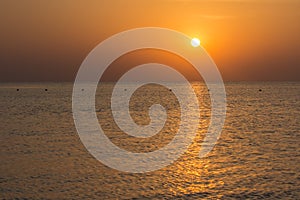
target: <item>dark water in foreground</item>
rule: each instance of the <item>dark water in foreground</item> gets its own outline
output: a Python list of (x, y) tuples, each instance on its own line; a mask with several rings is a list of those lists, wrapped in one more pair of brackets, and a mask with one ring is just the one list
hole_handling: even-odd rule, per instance
[[(0, 172), (0, 199), (7, 199), (25, 198), (32, 199), (171, 199), (259, 199), (263, 198), (272, 199), (300, 199), (300, 83), (275, 83), (226, 83), (227, 101), (227, 116), (225, 125), (221, 136), (213, 151), (206, 157), (201, 159), (197, 157), (202, 139), (209, 121), (209, 104), (207, 91), (202, 84), (193, 84), (203, 101), (200, 107), (203, 111), (202, 118), (196, 138), (186, 153), (171, 165), (158, 171), (141, 174), (126, 173), (111, 169), (102, 164), (91, 156), (81, 142), (77, 134), (72, 116), (71, 98), (72, 94), (72, 84), (0, 84), (0, 115), (1, 127), (0, 140), (1, 157)], [(115, 143), (131, 150), (143, 151), (136, 141), (128, 139), (121, 140), (118, 133), (110, 129), (109, 137)], [(143, 115), (139, 115), (139, 107), (144, 104), (135, 103), (135, 114), (141, 122), (146, 119)], [(154, 149), (161, 144), (148, 144), (143, 141), (144, 148)], [(136, 102), (148, 95), (153, 96), (147, 89), (147, 94), (137, 94)], [(165, 130), (166, 134), (172, 131), (172, 123)], [(101, 94), (97, 94), (97, 102), (101, 105)], [(106, 111), (98, 109), (96, 114), (101, 115)], [(102, 94), (111, 86), (107, 84), (102, 91)], [(176, 115), (176, 108), (172, 110)], [(163, 140), (157, 140), (163, 144)]]

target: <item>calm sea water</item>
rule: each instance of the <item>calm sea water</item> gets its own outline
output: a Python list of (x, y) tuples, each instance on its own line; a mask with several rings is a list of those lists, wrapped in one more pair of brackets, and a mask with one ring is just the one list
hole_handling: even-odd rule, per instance
[[(0, 199), (7, 199), (149, 199), (262, 199), (300, 199), (300, 83), (280, 82), (261, 82), (259, 83), (226, 83), (227, 101), (227, 116), (221, 137), (212, 152), (207, 157), (199, 159), (197, 156), (209, 122), (210, 105), (207, 90), (203, 84), (197, 83), (193, 84), (201, 103), (201, 119), (196, 138), (186, 153), (171, 165), (158, 171), (140, 174), (124, 173), (105, 166), (90, 155), (81, 142), (76, 131), (72, 115), (71, 99), (72, 95), (72, 83), (55, 84), (51, 83), (11, 84), (0, 84), (0, 109), (1, 133), (0, 154), (1, 158), (0, 169)], [(117, 145), (125, 149), (136, 152), (149, 152), (160, 148), (169, 142), (178, 124), (178, 106), (172, 96), (160, 95), (165, 92), (162, 88), (147, 89), (137, 92), (131, 102), (132, 116), (138, 124), (147, 124), (148, 120), (144, 100), (156, 97), (164, 103), (171, 103), (168, 108), (171, 116), (169, 122), (157, 138), (150, 140), (139, 140), (127, 136), (119, 131), (109, 117), (109, 111), (103, 99), (113, 85), (105, 83), (97, 92), (97, 116), (102, 119), (100, 123), (107, 132), (107, 136)]]

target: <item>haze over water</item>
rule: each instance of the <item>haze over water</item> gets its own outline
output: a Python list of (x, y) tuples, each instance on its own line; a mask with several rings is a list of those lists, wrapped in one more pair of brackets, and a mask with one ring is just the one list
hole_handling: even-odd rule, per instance
[[(124, 173), (107, 167), (92, 157), (82, 144), (76, 131), (73, 119), (71, 103), (72, 93), (72, 83), (0, 83), (1, 154), (0, 175), (0, 199), (7, 199), (82, 199), (86, 198), (93, 199), (199, 199), (203, 198), (212, 199), (229, 199), (246, 198), (257, 199), (261, 198), (276, 199), (300, 199), (300, 193), (300, 136), (300, 82), (233, 82), (225, 84), (227, 96), (227, 117), (221, 136), (212, 152), (206, 157), (201, 159), (197, 157), (200, 149), (200, 145), (209, 122), (210, 112), (209, 98), (206, 87), (201, 83), (193, 83), (193, 87), (197, 93), (200, 100), (201, 120), (196, 138), (186, 153), (171, 165), (158, 171), (139, 174)], [(126, 138), (109, 124), (111, 119), (104, 119), (106, 109), (96, 109), (98, 117), (102, 115), (102, 124), (107, 125), (109, 131), (107, 135), (115, 144), (132, 151), (152, 151), (164, 145), (173, 137), (172, 132), (177, 123), (175, 119), (164, 129), (162, 137), (157, 139), (155, 143), (145, 140), (140, 142), (131, 138)], [(145, 105), (143, 99), (154, 96), (166, 102), (172, 101), (166, 96), (159, 96), (160, 89), (154, 90), (143, 90), (136, 94), (132, 104), (133, 117), (142, 124), (148, 119), (141, 111)], [(112, 85), (108, 83), (98, 90), (96, 97), (96, 107), (101, 106), (101, 96), (111, 89)], [(172, 105), (168, 107), (176, 119), (178, 109)]]

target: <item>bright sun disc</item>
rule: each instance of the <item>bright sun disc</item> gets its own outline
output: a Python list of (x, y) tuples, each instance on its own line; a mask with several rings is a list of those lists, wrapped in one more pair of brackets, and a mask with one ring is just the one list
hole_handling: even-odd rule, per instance
[(193, 38), (191, 41), (191, 45), (194, 47), (198, 47), (200, 44), (200, 40), (197, 38)]

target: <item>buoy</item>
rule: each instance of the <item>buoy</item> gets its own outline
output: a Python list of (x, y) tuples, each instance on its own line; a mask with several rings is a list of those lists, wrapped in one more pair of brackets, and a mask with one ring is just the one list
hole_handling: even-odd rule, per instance
[(45, 91), (48, 91), (48, 89), (45, 89)]
[(84, 89), (81, 89), (81, 91), (84, 91)]
[(19, 89), (15, 89), (18, 91), (19, 91)]
[(262, 90), (263, 89), (259, 89), (260, 93)]

